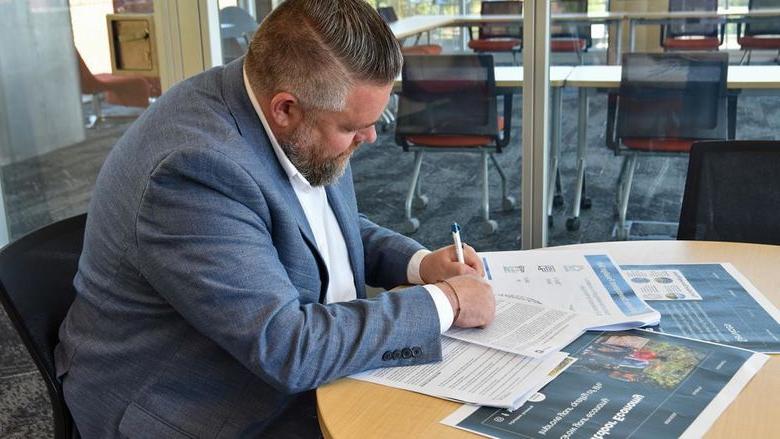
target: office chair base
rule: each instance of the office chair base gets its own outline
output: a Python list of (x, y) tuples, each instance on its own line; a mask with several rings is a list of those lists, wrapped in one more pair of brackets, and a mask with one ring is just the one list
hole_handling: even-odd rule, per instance
[(579, 230), (581, 223), (580, 219), (578, 218), (568, 218), (566, 221), (566, 229), (569, 231), (575, 231)]
[(516, 207), (516, 199), (511, 196), (507, 196), (502, 199), (502, 209), (507, 212), (510, 211), (514, 210)]
[(415, 232), (419, 229), (420, 223), (419, 219), (415, 218), (407, 218), (402, 227), (402, 232), (406, 234), (410, 234)]
[(429, 202), (429, 197), (426, 195), (422, 194), (415, 197), (412, 204), (413, 208), (416, 209), (421, 210), (426, 208)]
[(495, 233), (498, 229), (498, 225), (497, 221), (493, 220), (485, 220), (480, 227), (482, 232), (486, 234), (491, 234)]

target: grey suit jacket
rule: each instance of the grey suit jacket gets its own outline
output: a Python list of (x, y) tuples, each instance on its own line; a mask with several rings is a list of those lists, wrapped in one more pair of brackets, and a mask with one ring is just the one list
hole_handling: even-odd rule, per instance
[(352, 302), (322, 305), (329, 278), (306, 218), (243, 87), (241, 59), (224, 67), (215, 68), (173, 87), (136, 121), (114, 147), (99, 174), (89, 210), (84, 249), (74, 283), (79, 294), (61, 328), (56, 363), (75, 422), (83, 437), (245, 437), (258, 435), (283, 408), (292, 395), (343, 376), (378, 367), (418, 364), (440, 360), (439, 323), (434, 303), (422, 286), (366, 300), (364, 284), (389, 287), (406, 282), (407, 263), (420, 244), (372, 223), (358, 214), (350, 170), (326, 191), (346, 242), (359, 299)]

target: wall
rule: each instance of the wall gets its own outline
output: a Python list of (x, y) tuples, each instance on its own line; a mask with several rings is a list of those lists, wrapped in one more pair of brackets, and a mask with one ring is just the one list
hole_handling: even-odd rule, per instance
[(70, 19), (67, 0), (0, 0), (0, 165), (6, 164), (37, 156), (84, 139), (84, 131), (78, 73), (73, 47)]

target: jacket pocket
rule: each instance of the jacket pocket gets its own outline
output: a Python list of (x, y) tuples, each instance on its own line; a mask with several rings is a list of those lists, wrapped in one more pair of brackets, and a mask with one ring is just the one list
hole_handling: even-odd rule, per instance
[(154, 439), (158, 438), (165, 439), (184, 439), (197, 437), (178, 428), (159, 418), (132, 401), (125, 411), (119, 425), (119, 432), (126, 437), (136, 439)]

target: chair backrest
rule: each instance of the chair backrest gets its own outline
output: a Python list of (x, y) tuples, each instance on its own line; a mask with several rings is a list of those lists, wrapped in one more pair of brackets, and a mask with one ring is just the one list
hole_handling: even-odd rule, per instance
[(780, 205), (780, 141), (726, 141), (722, 142), (703, 142), (694, 144), (691, 150), (677, 239), (760, 243), (780, 245), (780, 223), (777, 218)]
[[(551, 38), (571, 38), (584, 39), (586, 42), (586, 49), (592, 46), (591, 24), (574, 24), (562, 22), (551, 25)], [(571, 14), (573, 13), (584, 14), (588, 12), (588, 0), (551, 0), (551, 10), (553, 15), (558, 14)]]
[[(679, 24), (671, 24), (665, 26), (665, 36), (673, 38), (683, 36), (694, 36), (717, 37), (719, 28), (718, 23), (703, 23), (681, 23)], [(712, 12), (717, 11), (718, 5), (718, 0), (669, 0), (669, 12), (690, 11), (699, 11)]]
[(398, 21), (398, 17), (394, 9), (394, 7), (390, 6), (386, 6), (382, 7), (377, 7), (377, 11), (381, 18), (388, 24), (394, 23), (394, 22)]
[[(522, 1), (512, 0), (507, 1), (482, 1), (480, 7), (481, 15), (521, 15), (523, 10), (523, 5)], [(522, 39), (523, 35), (522, 26), (520, 25), (503, 26), (499, 25), (487, 25), (479, 27), (479, 39), (502, 38), (513, 38)]]
[[(745, 35), (748, 36), (771, 35), (780, 35), (780, 20), (776, 17), (767, 17), (763, 18), (752, 18), (748, 20), (745, 26)], [(749, 10), (772, 9), (780, 9), (780, 0), (750, 0), (748, 6)]]
[(106, 90), (101, 85), (94, 75), (89, 69), (79, 52), (75, 49), (74, 51), (76, 55), (79, 67), (80, 83), (82, 94), (95, 94)]
[(399, 97), (396, 125), (396, 140), (402, 145), (404, 137), (412, 135), (473, 135), (498, 137), (497, 110), (493, 57), (488, 54), (470, 54), (466, 55), (413, 55), (405, 57), (402, 72), (402, 90)]
[(76, 295), (73, 282), (82, 248), (86, 218), (85, 214), (55, 223), (33, 232), (8, 245), (0, 251), (0, 301), (43, 377), (51, 398), (55, 428), (55, 438), (72, 438), (73, 424), (63, 398), (61, 385), (57, 379), (54, 361), (54, 349), (58, 342), (59, 327)]
[(727, 81), (728, 58), (727, 53), (709, 52), (693, 52), (689, 53), (630, 53), (623, 56), (621, 84), (617, 96), (616, 139), (636, 138), (651, 139), (725, 139), (727, 135)]

